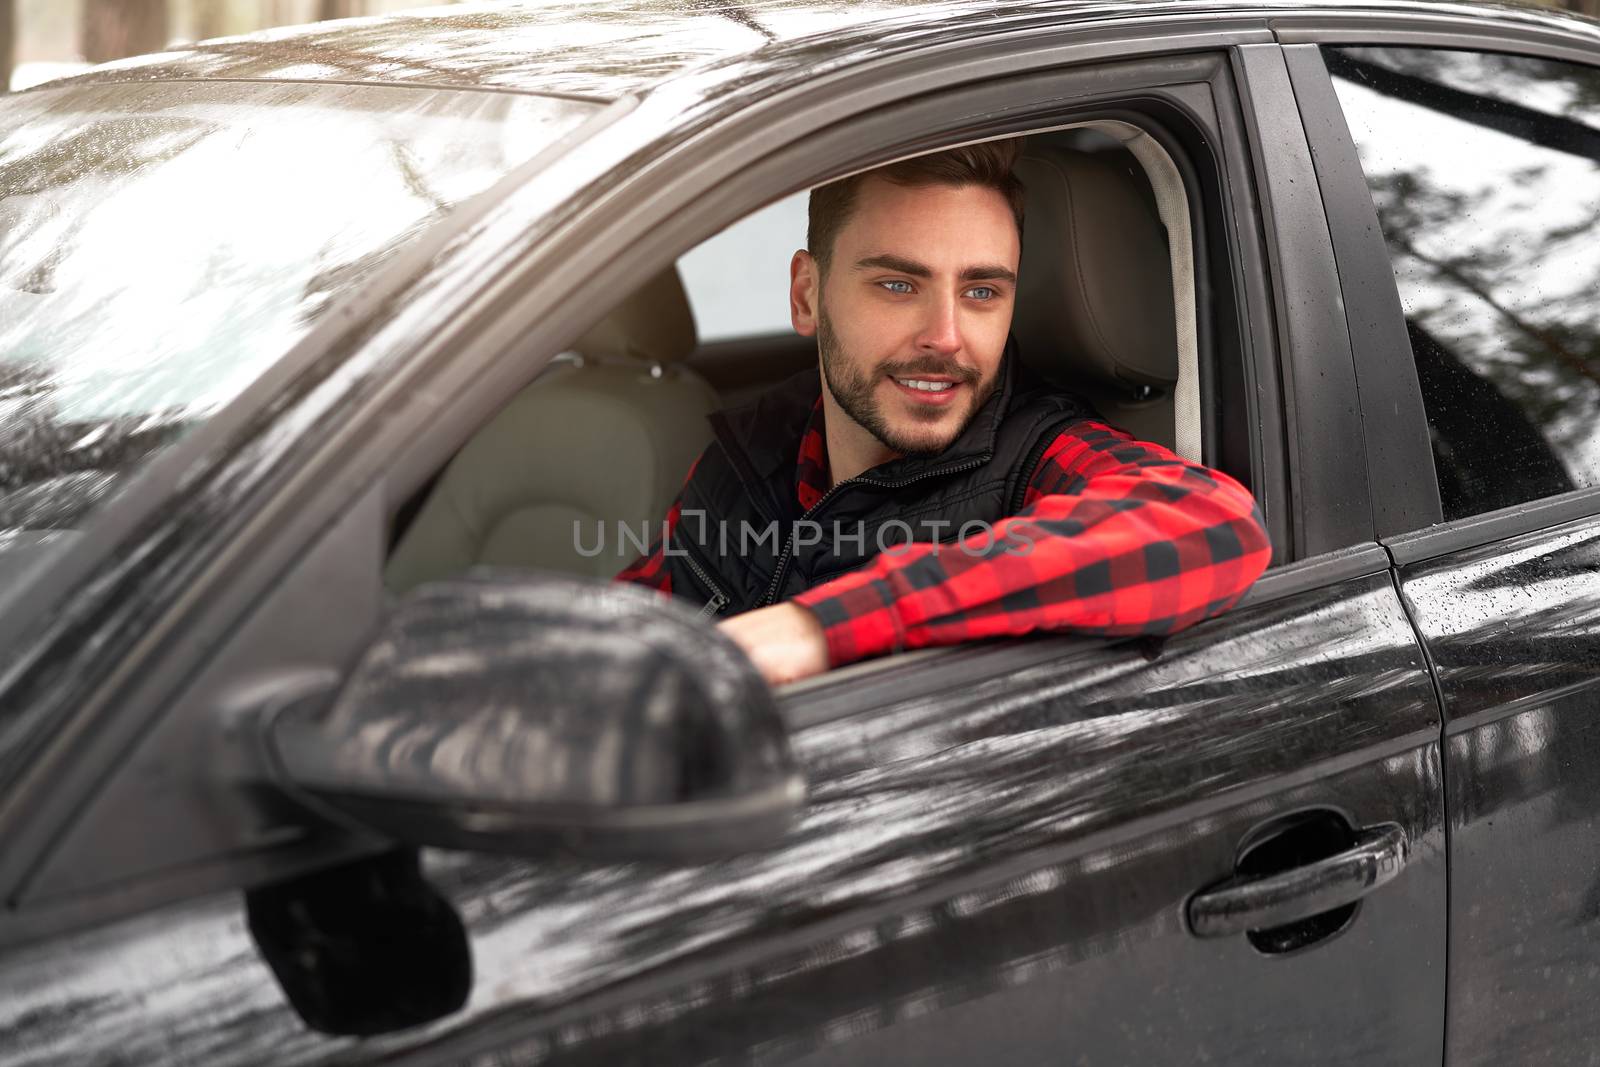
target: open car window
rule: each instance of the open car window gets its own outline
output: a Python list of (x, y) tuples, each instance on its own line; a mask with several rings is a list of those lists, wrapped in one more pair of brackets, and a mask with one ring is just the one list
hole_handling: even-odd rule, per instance
[[(658, 551), (686, 556), (682, 545), (667, 546), (677, 498), (687, 475), (712, 440), (711, 414), (748, 403), (797, 374), (816, 375), (816, 342), (794, 333), (789, 309), (791, 256), (806, 244), (808, 191), (774, 201), (706, 238), (616, 303), (535, 381), (520, 389), (395, 516), (384, 580), (395, 595), (479, 566), (540, 569), (604, 580), (623, 574), (638, 581)], [(1057, 166), (1070, 166), (1097, 208), (1139, 228), (1137, 242), (1124, 229), (1080, 227), (1080, 239), (1093, 245), (1109, 240), (1129, 254), (1099, 269), (1103, 291), (1140, 294), (1132, 306), (1141, 322), (1157, 323), (1132, 342), (1171, 376), (1165, 388), (1134, 386), (1113, 379), (1101, 360), (1082, 359), (1072, 338), (1051, 336), (1056, 320), (1036, 312), (1022, 329), (1040, 354), (1031, 366), (1064, 393), (1084, 391), (1110, 424), (1198, 461), (1202, 454), (1199, 338), (1193, 325), (1197, 255), (1191, 236), (1190, 200), (1175, 162), (1149, 135), (1125, 123), (1103, 122), (1035, 133), (1019, 166), (1044, 189)], [(1051, 305), (1051, 285), (1067, 286), (1071, 275), (1057, 269), (1074, 242), (1068, 222), (1041, 211), (1031, 270), (1045, 282), (1028, 298), (1034, 308)], [(731, 598), (704, 572), (692, 587), (685, 578), (672, 590), (715, 617), (727, 609)], [(786, 538), (788, 529), (727, 527), (725, 554)], [(1096, 307), (1105, 314), (1128, 313), (1126, 302)], [(684, 522), (712, 522), (691, 508)]]
[(531, 96), (356, 86), (154, 83), (69, 87), (11, 97), (0, 110), (0, 552), (23, 547), (24, 533), (71, 528), (153, 454), (226, 404), (307, 333), (343, 295), (444, 212), (484, 189), (594, 112), (593, 104)]

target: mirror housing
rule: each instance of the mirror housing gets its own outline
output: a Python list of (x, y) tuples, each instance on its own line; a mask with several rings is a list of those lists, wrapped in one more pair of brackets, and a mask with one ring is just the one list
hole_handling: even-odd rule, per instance
[(775, 841), (802, 805), (805, 790), (771, 691), (744, 653), (685, 606), (638, 587), (523, 572), (476, 570), (461, 578), (422, 586), (404, 598), (331, 701), (290, 704), (259, 723), (277, 787), (310, 809), (411, 844), (536, 855), (559, 849), (610, 860), (714, 858)]

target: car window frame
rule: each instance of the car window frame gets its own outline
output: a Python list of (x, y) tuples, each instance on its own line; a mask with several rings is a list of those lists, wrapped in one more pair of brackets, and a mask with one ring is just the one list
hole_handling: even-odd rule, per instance
[(1326, 210), (1356, 371), (1358, 395), (1364, 398), (1362, 422), (1376, 533), (1379, 537), (1440, 522), (1441, 510), (1423, 403), (1392, 264), (1356, 149), (1318, 45), (1285, 45), (1283, 52), (1294, 88), (1297, 107), (1311, 145), (1319, 190)]
[[(936, 693), (948, 688), (969, 656), (996, 657), (1018, 667), (1061, 657), (1063, 645), (1103, 645), (1106, 639), (1089, 636), (1044, 635), (905, 651), (841, 667), (778, 689), (787, 716), (806, 725), (870, 712), (871, 692), (883, 691)], [(1348, 479), (1347, 463), (1329, 464), (1322, 492), (1312, 491), (1293, 520), (1290, 537), (1276, 536), (1272, 566), (1239, 603), (1267, 603), (1369, 574), (1383, 559), (1370, 522), (1370, 502), (1365, 481)], [(1273, 220), (1271, 207), (1255, 198), (1269, 180), (1260, 146), (1282, 137), (1283, 129), (1262, 129), (1258, 124), (1262, 114), (1281, 113), (1287, 79), (1264, 93), (1260, 71), (1252, 75), (1239, 61), (1241, 51), (1257, 50), (1266, 64), (1282, 66), (1278, 45), (1256, 40), (1242, 40), (1213, 54), (1229, 61), (1225, 75), (1240, 91), (1236, 97), (1217, 101), (1218, 110), (1231, 106), (1239, 111), (1234, 148), (1253, 153), (1235, 160), (1230, 178), (1241, 184), (1224, 210), (1257, 210), (1258, 238), (1266, 245)], [(1351, 392), (1355, 383), (1350, 341), (1341, 315), (1324, 350), (1302, 364), (1300, 394), (1276, 373), (1292, 348), (1284, 333), (1273, 333), (1249, 354), (1271, 363), (1273, 373), (1258, 376), (1253, 394), (1279, 389), (1280, 408), (1251, 418), (1259, 428), (1254, 447), (1265, 450), (1274, 431), (1285, 423), (1295, 402), (1309, 410), (1341, 375)], [(1272, 322), (1295, 316), (1304, 322), (1338, 307), (1342, 295), (1330, 270), (1313, 299), (1287, 300), (1288, 285), (1279, 273), (1268, 277), (1268, 260), (1332, 261), (1328, 228), (1320, 218), (1298, 221), (1299, 234), (1278, 247), (1250, 249), (1256, 276), (1243, 278), (1244, 286), (1260, 284), (1264, 289), (1249, 306), (1251, 313)], [(1349, 411), (1335, 411), (1301, 439), (1304, 453), (1326, 452), (1329, 441), (1361, 430)], [(1275, 472), (1287, 483), (1301, 477), (1285, 432), (1277, 465), (1263, 461), (1253, 472), (1258, 503)], [(1314, 188), (1311, 149), (1302, 136), (1300, 154), (1279, 152), (1280, 178), (1292, 175)], [(1214, 373), (1202, 377), (1203, 404), (1208, 416), (1215, 416)], [(917, 664), (917, 677), (943, 680), (926, 686), (901, 670), (907, 664)], [(1112, 644), (1159, 646), (1159, 641), (1123, 637)], [(1193, 194), (1189, 158), (1174, 153)], [(704, 346), (713, 357), (721, 347), (740, 347), (737, 338)], [(1330, 482), (1346, 488), (1340, 506), (1327, 504), (1341, 494), (1325, 489)], [(1292, 490), (1276, 515), (1285, 519)], [(1253, 77), (1254, 100), (1242, 87)], [(766, 341), (779, 346), (790, 339), (772, 336)], [(1240, 284), (1240, 263), (1235, 262), (1235, 285)]]
[[(1040, 80), (1039, 104), (1014, 106), (1017, 116), (993, 119), (994, 128), (977, 130), (959, 116), (944, 120), (948, 132), (924, 132), (914, 146), (891, 150), (881, 146), (891, 142), (877, 135), (857, 134), (863, 158), (818, 171), (815, 178), (796, 187), (793, 177), (804, 165), (804, 141), (785, 146), (782, 163), (769, 162), (764, 169), (783, 176), (780, 183), (747, 200), (720, 189), (713, 205), (701, 209), (705, 219), (696, 222), (690, 212), (681, 212), (648, 231), (648, 240), (635, 243), (630, 250), (633, 260), (655, 263), (659, 251), (662, 266), (675, 262), (686, 251), (760, 207), (814, 185), (899, 158), (957, 143), (1078, 125), (1088, 117), (1139, 122), (1166, 143), (1193, 197), (1195, 181), (1187, 151), (1174, 150), (1159, 122), (1147, 114), (1098, 103), (1071, 102), (1071, 89), (1054, 87), (1044, 79), (1094, 82), (1097, 95), (1148, 101), (1162, 81), (1198, 86), (1198, 80), (1176, 78), (1164, 72), (1134, 73), (1139, 62), (1162, 63), (1163, 57), (1094, 58), (1023, 75), (1000, 74), (948, 92), (969, 93), (987, 86), (1012, 92), (1024, 77)], [(1291, 479), (1281, 455), (1274, 455), (1281, 416), (1263, 397), (1276, 397), (1278, 352), (1267, 329), (1257, 329), (1273, 312), (1250, 302), (1268, 299), (1251, 291), (1252, 284), (1268, 290), (1265, 268), (1252, 272), (1260, 263), (1260, 250), (1248, 238), (1241, 242), (1243, 253), (1205, 273), (1229, 272), (1241, 319), (1249, 318), (1248, 330), (1241, 329), (1242, 373), (1251, 380), (1237, 388), (1238, 400), (1250, 408), (1250, 423), (1263, 427), (1250, 441), (1249, 476), (1259, 496), (1277, 497), (1280, 484)], [(453, 429), (416, 442), (398, 464), (387, 495), (394, 501), (403, 500), (423, 486), (478, 427), (533, 376), (524, 371), (514, 378), (502, 374), (490, 383), (476, 382), (475, 397), (462, 400), (468, 406), (444, 416)], [(712, 341), (698, 347), (687, 365), (725, 363), (729, 351), (758, 346), (777, 354), (808, 343), (792, 334)], [(1206, 88), (1213, 89), (1218, 80), (1234, 77), (1225, 47), (1208, 47), (1204, 55), (1180, 59), (1209, 67)], [(568, 344), (570, 331), (556, 332), (559, 342), (525, 346), (542, 350), (537, 356), (510, 355), (501, 366), (540, 367)], [(1231, 199), (1224, 188), (1222, 226), (1207, 216), (1204, 223), (1223, 231), (1238, 224), (1233, 211), (1251, 203), (1250, 189), (1236, 189)], [(1227, 180), (1254, 187), (1242, 152), (1245, 141), (1241, 126), (1238, 138), (1228, 142), (1241, 150), (1240, 158), (1218, 164), (1228, 170)], [(649, 273), (636, 265), (620, 282), (609, 276), (589, 283), (605, 292), (624, 292)], [(904, 120), (900, 113), (871, 115), (863, 111), (853, 122), (887, 131)], [(1212, 367), (1204, 367), (1200, 384), (1204, 395), (1219, 390)], [(930, 114), (941, 105), (923, 100), (903, 102), (902, 108), (916, 107)], [(527, 338), (541, 316), (531, 313), (528, 322), (511, 330)], [(1214, 398), (1203, 396), (1207, 420), (1218, 423)], [(1207, 426), (1206, 450), (1216, 447), (1223, 434)], [(1268, 507), (1272, 519), (1288, 523), (1287, 506)], [(1191, 101), (1156, 101), (1177, 113), (1190, 107)], [(986, 121), (1001, 108), (971, 109)], [(1127, 83), (1119, 89), (1104, 88), (1113, 77)], [(1210, 126), (1195, 126), (1195, 131), (1209, 138)], [(1197, 279), (1197, 290), (1209, 285), (1209, 278)], [(1238, 100), (1231, 97), (1222, 107), (1238, 107)], [(880, 101), (874, 109), (881, 113), (891, 106)], [(1250, 43), (1265, 44), (1262, 38), (1250, 34)], [(1289, 544), (1288, 536), (1276, 538), (1278, 546)]]
[[(568, 316), (545, 317), (551, 328), (529, 332), (539, 315), (530, 311), (518, 334), (526, 343), (504, 356), (494, 376), (463, 384), (462, 406), (442, 416), (448, 421), (429, 440), (412, 442), (390, 478), (390, 499), (401, 500), (417, 490), (509, 396), (532, 380), (539, 367), (583, 331), (565, 323)], [(1254, 377), (1241, 391), (1251, 422), (1262, 426), (1249, 466), (1270, 523), (1288, 522), (1288, 483), (1293, 477), (1273, 448), (1282, 438), (1277, 352), (1269, 328), (1277, 309), (1265, 306), (1280, 296), (1269, 286), (1265, 270), (1240, 276), (1236, 268), (1233, 284), (1245, 318), (1246, 373)], [(745, 180), (730, 179), (716, 203), (661, 219), (629, 250), (632, 260), (665, 264), (750, 211), (806, 187), (795, 182), (798, 163), (767, 165), (769, 172), (787, 168), (781, 179), (770, 179), (754, 196), (741, 193)], [(897, 158), (960, 142), (963, 128), (953, 122), (950, 136), (929, 136), (899, 151), (878, 150), (872, 162), (816, 170), (812, 185)], [(1162, 38), (1160, 52), (1186, 52), (1202, 43), (1208, 53), (1222, 57), (1228, 45), (1239, 42), (1266, 43), (1266, 39), (1252, 30), (1236, 30), (1224, 35), (1206, 34), (1186, 50), (1182, 33)], [(1063, 61), (1053, 67), (1062, 77), (1091, 65), (1110, 66), (1131, 61), (1104, 44), (1083, 58), (1078, 47), (1062, 47)], [(607, 292), (624, 292), (644, 278), (646, 272), (636, 266), (619, 278), (610, 274), (590, 282)], [(1007, 118), (1008, 126), (996, 124), (988, 136), (1005, 136), (1031, 128), (1048, 129), (1051, 123)], [(1247, 229), (1239, 240), (1254, 267), (1261, 259), (1258, 234)], [(1051, 69), (1037, 59), (1050, 53), (1044, 50), (1029, 58), (1046, 71), (1011, 75), (1010, 80), (1042, 76)], [(724, 341), (706, 345), (702, 354), (713, 360)], [(1229, 179), (1238, 181), (1243, 158), (1230, 163)], [(1002, 67), (978, 85), (1006, 80)], [(782, 348), (789, 340), (780, 335), (761, 340)], [(590, 323), (593, 312), (572, 316), (571, 322)], [(1253, 195), (1254, 175), (1241, 179), (1253, 188), (1245, 196)], [(879, 99), (876, 109), (885, 110), (890, 103)], [(1275, 539), (1275, 543), (1288, 544), (1288, 535)], [(1139, 44), (1151, 47), (1150, 41), (1133, 38)], [(797, 161), (805, 158), (790, 146)], [(983, 139), (969, 134), (967, 140)]]
[(1600, 68), (1600, 26), (1501, 12), (1471, 22), (1450, 14), (1396, 18), (1381, 27), (1322, 14), (1277, 27), (1295, 79), (1296, 92), (1317, 157), (1318, 171), (1331, 217), (1340, 220), (1334, 243), (1352, 320), (1366, 320), (1365, 345), (1357, 351), (1357, 374), (1368, 396), (1382, 395), (1397, 403), (1366, 405), (1362, 415), (1368, 450), (1386, 461), (1373, 467), (1374, 510), (1379, 538), (1399, 567), (1600, 514), (1600, 486), (1588, 486), (1444, 522), (1420, 385), (1392, 264), (1349, 127), (1320, 50), (1324, 45), (1447, 49), (1530, 57)]
[[(1294, 513), (1293, 540), (1286, 553), (1276, 541), (1280, 531), (1268, 525), (1274, 540), (1273, 565), (1337, 551), (1374, 540), (1370, 494), (1351, 343), (1332, 253), (1330, 233), (1308, 141), (1295, 106), (1293, 88), (1280, 46), (1242, 45), (1232, 51), (1251, 157), (1251, 171), (1270, 281), (1269, 306), (1277, 341), (1290, 507)], [(1354, 449), (1362, 450), (1358, 462), (1352, 462)]]
[[(1279, 598), (1369, 573), (1377, 546), (1371, 533), (1370, 512), (1364, 483), (1351, 490), (1338, 507), (1326, 506), (1336, 493), (1311, 494), (1314, 499), (1298, 511), (1290, 511), (1291, 484), (1300, 478), (1285, 429), (1286, 411), (1296, 401), (1278, 375), (1289, 344), (1272, 326), (1286, 317), (1305, 316), (1307, 306), (1322, 315), (1339, 303), (1338, 289), (1324, 284), (1314, 299), (1288, 300), (1286, 285), (1270, 276), (1268, 260), (1313, 260), (1326, 251), (1327, 233), (1290, 248), (1268, 248), (1263, 216), (1269, 209), (1255, 198), (1267, 176), (1262, 172), (1261, 132), (1253, 120), (1276, 107), (1280, 97), (1259, 98), (1252, 104), (1240, 85), (1250, 76), (1237, 61), (1242, 48), (1258, 48), (1269, 61), (1281, 64), (1277, 45), (1252, 33), (1240, 33), (1219, 44), (1211, 37), (1201, 54), (1217, 61), (1206, 82), (1209, 90), (1225, 89), (1215, 104), (1218, 120), (1232, 125), (1222, 147), (1237, 154), (1219, 162), (1233, 188), (1224, 190), (1225, 224), (1243, 232), (1232, 262), (1211, 270), (1230, 270), (1242, 313), (1250, 317), (1249, 329), (1241, 338), (1242, 356), (1254, 378), (1241, 392), (1250, 409), (1253, 489), (1259, 504), (1271, 503), (1268, 529), (1275, 529), (1273, 566), (1246, 600)], [(895, 675), (908, 660), (937, 670), (944, 658), (966, 654), (1017, 656), (1019, 662), (1058, 656), (1060, 640), (1104, 644), (1104, 638), (1036, 635), (1030, 637), (900, 652), (843, 668), (847, 687), (835, 688), (838, 670), (778, 690), (790, 714), (810, 723), (815, 715), (804, 707), (811, 693), (846, 693), (881, 676)], [(760, 206), (806, 187), (792, 184), (796, 168), (786, 163), (774, 166), (789, 182), (749, 200), (720, 196), (721, 205), (705, 212), (718, 225), (696, 228), (687, 212), (650, 231), (652, 241), (633, 246), (634, 261), (670, 263), (690, 247)], [(1353, 389), (1348, 342), (1341, 324), (1333, 339), (1334, 365), (1305, 362), (1300, 403), (1310, 407), (1310, 398), (1341, 378)], [(823, 172), (809, 185), (959, 141), (953, 137), (927, 131), (915, 149), (887, 150), (881, 138), (857, 138), (878, 153)], [(1029, 74), (1035, 79), (1090, 73), (1104, 84), (1106, 68), (1123, 64), (1131, 71), (1142, 61), (1157, 63), (1160, 57), (1095, 57)], [(420, 471), (431, 471), (465, 441), (452, 436), (447, 450), (436, 439), (415, 445), (429, 460), (406, 459), (412, 477), (389, 493), (395, 499), (421, 485)], [(1359, 433), (1359, 426), (1348, 418), (1334, 417), (1306, 441), (1305, 453), (1325, 452), (1325, 441), (1346, 432)], [(1052, 127), (1052, 122), (990, 119), (995, 125), (981, 133), (997, 137)], [(1203, 411), (1215, 418), (1215, 368), (1205, 368), (1201, 379)], [(482, 400), (476, 418), (487, 419), (501, 401), (526, 382), (519, 381)], [(890, 130), (906, 121), (879, 100), (877, 121)], [(1106, 94), (1135, 98), (1156, 88), (1155, 83), (1140, 88), (1131, 76), (1127, 85)], [(622, 292), (649, 272), (636, 267), (628, 282), (604, 281), (600, 289)], [(1168, 145), (1171, 152), (1193, 194), (1191, 160)], [(850, 715), (862, 712), (860, 700), (846, 700), (831, 714)], [(1310, 177), (1309, 151), (1295, 158), (1293, 173)], [(1329, 477), (1348, 485), (1346, 464), (1328, 464)], [(1064, 112), (1054, 121), (1067, 126), (1069, 107), (1057, 102), (1045, 106)], [(1056, 101), (1070, 95), (1057, 90), (1039, 96)], [(799, 141), (786, 146), (786, 155), (801, 156)], [(1103, 109), (1096, 114), (1128, 120), (1126, 115)], [(705, 347), (711, 351), (738, 341), (719, 341)], [(776, 336), (765, 340), (781, 345), (790, 340)], [(973, 129), (967, 140), (984, 139)], [(972, 92), (971, 85), (950, 92)], [(1241, 221), (1239, 212), (1256, 214)], [(1306, 230), (1315, 235), (1319, 221)], [(1009, 80), (998, 74), (990, 82)]]

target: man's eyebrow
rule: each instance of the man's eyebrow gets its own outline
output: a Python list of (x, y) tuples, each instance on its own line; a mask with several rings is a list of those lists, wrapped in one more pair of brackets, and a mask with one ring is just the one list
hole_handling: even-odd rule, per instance
[[(924, 264), (892, 254), (879, 254), (861, 259), (854, 265), (857, 271), (884, 269), (921, 278), (932, 278), (933, 270)], [(990, 281), (997, 280), (1015, 284), (1016, 273), (1003, 265), (976, 265), (964, 269), (959, 276), (961, 281)]]
[(967, 268), (961, 273), (961, 280), (968, 281), (999, 280), (1015, 284), (1017, 278), (1015, 272), (1010, 269), (1000, 265), (980, 265)]
[(931, 268), (923, 264), (891, 254), (881, 254), (860, 259), (855, 265), (855, 270), (884, 269), (923, 278), (930, 278), (933, 273)]

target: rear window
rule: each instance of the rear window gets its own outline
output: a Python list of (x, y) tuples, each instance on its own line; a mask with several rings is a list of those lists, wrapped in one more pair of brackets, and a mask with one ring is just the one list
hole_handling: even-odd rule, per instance
[(795, 251), (806, 247), (808, 193), (802, 192), (783, 199), (742, 219), (685, 254), (677, 264), (696, 323), (698, 340), (710, 342), (792, 334), (788, 301), (790, 261)]
[(0, 552), (23, 531), (71, 528), (152, 455), (227, 403), (303, 337), (343, 296), (449, 209), (483, 190), (596, 111), (592, 103), (501, 93), (270, 83), (150, 83), (46, 89), (0, 99)]

